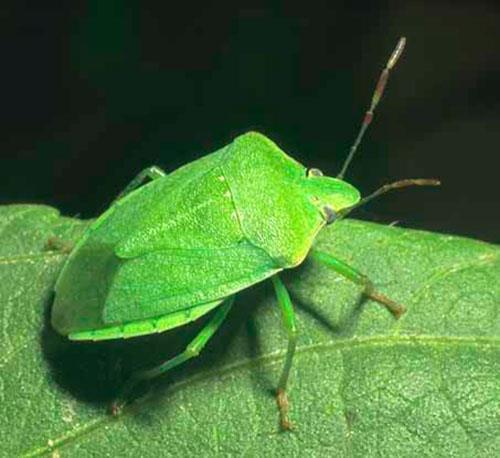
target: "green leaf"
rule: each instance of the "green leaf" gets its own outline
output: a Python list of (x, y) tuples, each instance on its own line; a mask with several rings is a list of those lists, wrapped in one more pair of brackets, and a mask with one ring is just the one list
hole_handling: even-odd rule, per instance
[(409, 311), (397, 322), (382, 306), (370, 301), (360, 302), (359, 288), (323, 267), (309, 262), (285, 276), (298, 310), (299, 346), (291, 376), (290, 399), (294, 432), (280, 433), (273, 391), (283, 363), (287, 340), (271, 290), (265, 283), (243, 293), (225, 324), (200, 357), (139, 391), (137, 400), (116, 418), (108, 414), (108, 405), (127, 375), (135, 368), (152, 365), (182, 349), (200, 324), (157, 336), (105, 343), (71, 343), (52, 331), (49, 320), (53, 286), (66, 256), (68, 243), (77, 239), (88, 223), (59, 216), (57, 211), (46, 206), (16, 206), (0, 207), (0, 347), (0, 456), (23, 456), (207, 456), (484, 457), (500, 456), (500, 268), (498, 247), (469, 239), (354, 221), (342, 221), (321, 233), (317, 245), (368, 274), (382, 292), (406, 305)]

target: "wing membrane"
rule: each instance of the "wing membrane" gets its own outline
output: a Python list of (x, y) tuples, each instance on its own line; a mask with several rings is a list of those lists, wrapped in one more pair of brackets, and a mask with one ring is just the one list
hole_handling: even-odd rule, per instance
[(172, 313), (196, 305), (225, 297), (269, 277), (279, 270), (267, 253), (243, 240), (237, 246), (213, 250), (162, 250), (144, 254), (135, 258), (124, 260), (116, 272), (106, 300), (104, 315), (104, 322), (125, 322)]

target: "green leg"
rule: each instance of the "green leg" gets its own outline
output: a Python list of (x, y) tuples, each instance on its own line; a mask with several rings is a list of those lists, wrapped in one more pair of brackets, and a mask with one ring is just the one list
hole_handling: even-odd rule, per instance
[(288, 418), (289, 405), (286, 390), (293, 359), (296, 348), (297, 334), (296, 321), (292, 303), (288, 292), (285, 286), (277, 274), (271, 278), (282, 313), (283, 319), (288, 335), (288, 346), (285, 363), (279, 382), (277, 390), (277, 402), (280, 414), (281, 424), (282, 429), (287, 430), (291, 429), (291, 424)]
[(126, 382), (118, 399), (112, 406), (112, 413), (117, 414), (126, 401), (126, 399), (130, 393), (139, 382), (154, 378), (167, 372), (177, 366), (194, 357), (198, 356), (201, 351), (206, 344), (215, 333), (226, 317), (234, 302), (234, 295), (225, 301), (217, 309), (214, 316), (192, 341), (191, 341), (183, 352), (161, 364), (151, 369), (141, 371), (136, 373)]
[(364, 294), (374, 300), (382, 304), (393, 313), (393, 314), (397, 319), (405, 312), (405, 308), (401, 305), (375, 290), (373, 283), (370, 279), (347, 264), (327, 253), (312, 248), (309, 255), (312, 259), (316, 260), (331, 268), (338, 273), (342, 275), (355, 283), (364, 287)]
[(153, 180), (166, 176), (166, 173), (162, 169), (157, 166), (152, 166), (145, 169), (138, 174), (126, 187), (118, 196), (115, 200), (119, 200), (120, 199), (138, 187), (142, 184), (148, 179)]

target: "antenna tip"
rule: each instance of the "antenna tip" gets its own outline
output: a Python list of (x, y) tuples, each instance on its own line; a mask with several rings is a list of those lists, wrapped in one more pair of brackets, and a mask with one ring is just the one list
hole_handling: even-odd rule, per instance
[(388, 61), (387, 66), (389, 70), (393, 68), (402, 54), (404, 50), (406, 43), (406, 37), (402, 36), (399, 40), (391, 56)]
[(441, 185), (441, 181), (438, 179), (416, 179), (414, 180), (409, 180), (411, 181), (415, 182), (413, 183), (419, 186), (439, 186)]

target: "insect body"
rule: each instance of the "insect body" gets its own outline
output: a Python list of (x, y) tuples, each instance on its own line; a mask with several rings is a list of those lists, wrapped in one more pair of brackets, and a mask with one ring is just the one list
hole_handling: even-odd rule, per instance
[(341, 180), (307, 173), (306, 168), (288, 156), (263, 135), (251, 132), (239, 137), (231, 144), (213, 154), (142, 186), (119, 200), (92, 225), (73, 251), (57, 283), (52, 322), (57, 330), (75, 340), (88, 339), (95, 340), (134, 336), (162, 331), (193, 320), (206, 313), (228, 297), (287, 268), (295, 267), (304, 260), (318, 231), (325, 225), (330, 215), (358, 202), (360, 197), (356, 189)]
[[(72, 251), (56, 283), (52, 322), (55, 329), (72, 340), (100, 340), (132, 337), (161, 332), (184, 325), (214, 310), (213, 317), (181, 354), (155, 368), (135, 374), (124, 389), (124, 394), (140, 380), (154, 377), (197, 355), (226, 317), (238, 292), (271, 277), (290, 337), (285, 366), (278, 386), (277, 397), (283, 427), (288, 429), (286, 387), (295, 347), (297, 333), (292, 303), (285, 286), (279, 277), (279, 272), (299, 265), (309, 255), (365, 287), (365, 293), (384, 304), (396, 314), (403, 312), (401, 307), (375, 290), (367, 278), (331, 255), (312, 248), (315, 237), (322, 228), (361, 202), (359, 191), (343, 180), (324, 176), (316, 169), (309, 170), (286, 154), (273, 142), (259, 133), (251, 132), (239, 137), (220, 150), (182, 167), (168, 175), (155, 167), (145, 170), (126, 190), (88, 229)], [(152, 178), (152, 182), (139, 186), (146, 177)], [(430, 184), (413, 181), (409, 184)]]

